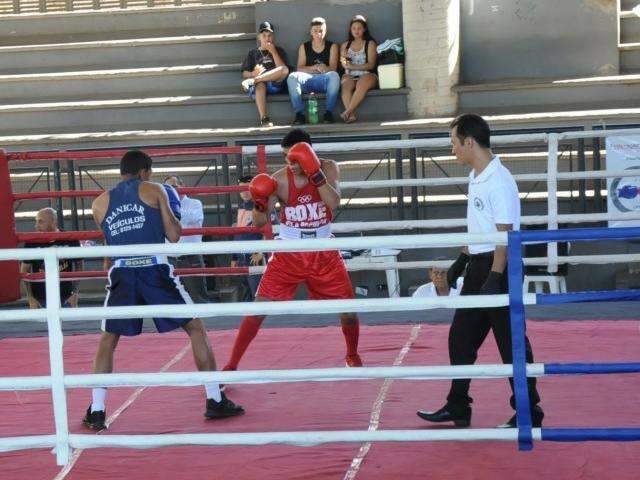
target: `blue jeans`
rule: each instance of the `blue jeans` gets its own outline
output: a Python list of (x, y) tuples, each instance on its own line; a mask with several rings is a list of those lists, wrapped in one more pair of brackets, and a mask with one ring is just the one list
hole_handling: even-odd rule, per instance
[(320, 74), (311, 74), (303, 72), (293, 72), (288, 76), (287, 81), (290, 97), (293, 108), (296, 113), (303, 113), (304, 109), (304, 103), (302, 98), (302, 94), (312, 93), (326, 93), (326, 111), (333, 112), (338, 97), (340, 85), (340, 76), (334, 71)]
[[(284, 89), (284, 81), (278, 82), (274, 82), (268, 81), (270, 82), (266, 82), (267, 94), (276, 94), (281, 93)], [(254, 101), (256, 97), (255, 92), (255, 86), (251, 86), (247, 93), (249, 97)]]

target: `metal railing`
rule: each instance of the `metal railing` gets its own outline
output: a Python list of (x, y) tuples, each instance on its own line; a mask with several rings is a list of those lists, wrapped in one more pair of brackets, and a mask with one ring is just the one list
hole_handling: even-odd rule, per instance
[[(536, 142), (547, 144), (548, 150), (546, 173), (538, 173), (514, 175), (517, 181), (545, 180), (547, 189), (547, 215), (526, 216), (522, 218), (522, 224), (546, 224), (549, 230), (557, 230), (560, 223), (598, 223), (611, 220), (640, 220), (640, 212), (631, 212), (627, 214), (606, 213), (560, 214), (557, 194), (559, 181), (614, 178), (637, 176), (637, 171), (614, 171), (598, 170), (571, 172), (558, 172), (559, 143), (564, 140), (573, 140), (596, 139), (627, 135), (640, 135), (640, 129), (630, 129), (591, 131), (574, 131), (558, 133), (547, 133), (496, 135), (491, 138), (492, 146), (498, 147)], [(380, 151), (398, 149), (414, 150), (419, 149), (449, 149), (452, 141), (447, 137), (426, 139), (394, 140), (356, 142), (314, 143), (314, 149), (320, 154), (345, 152)], [(390, 230), (458, 228), (467, 225), (464, 218), (450, 219), (407, 220), (380, 222), (341, 222), (334, 224), (332, 231), (337, 233)], [(341, 182), (341, 189), (392, 188), (414, 186), (466, 185), (469, 177), (455, 177), (453, 178), (400, 179), (359, 182)], [(548, 272), (558, 272), (558, 251), (557, 242), (548, 243)], [(280, 154), (281, 148), (276, 145), (269, 145), (265, 147), (267, 155)], [(257, 146), (243, 146), (243, 154), (256, 154)]]

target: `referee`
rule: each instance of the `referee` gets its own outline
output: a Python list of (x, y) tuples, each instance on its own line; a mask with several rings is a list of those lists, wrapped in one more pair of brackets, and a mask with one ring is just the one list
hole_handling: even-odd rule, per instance
[[(520, 230), (520, 206), (517, 186), (510, 172), (490, 150), (490, 128), (483, 118), (474, 114), (465, 114), (456, 118), (451, 124), (452, 151), (459, 163), (470, 167), (467, 213), (467, 227), (469, 233), (493, 233), (499, 231)], [(512, 364), (512, 348), (509, 307), (457, 309), (449, 333), (448, 346), (451, 365), (466, 365), (475, 363), (478, 351), (491, 329), (495, 338), (503, 363)], [(447, 273), (448, 284), (454, 288), (456, 279), (466, 270), (461, 295), (485, 295), (502, 294), (508, 292), (506, 247), (487, 243), (466, 246)], [(454, 422), (455, 426), (466, 427), (470, 425), (472, 399), (469, 395), (470, 379), (457, 379), (452, 381), (446, 404), (436, 412), (418, 411), (418, 417), (431, 422)], [(536, 388), (536, 379), (528, 377), (527, 381), (533, 427), (540, 427), (545, 414), (539, 406), (540, 398)], [(533, 363), (533, 355), (529, 339), (525, 338), (527, 363)], [(516, 428), (516, 415), (499, 427)], [(515, 397), (511, 395), (510, 405), (515, 409)], [(509, 378), (510, 384), (513, 392), (513, 379)]]

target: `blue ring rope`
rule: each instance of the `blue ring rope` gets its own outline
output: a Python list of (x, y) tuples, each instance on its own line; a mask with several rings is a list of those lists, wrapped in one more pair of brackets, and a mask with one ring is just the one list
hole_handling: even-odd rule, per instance
[(580, 292), (557, 294), (536, 294), (536, 304), (543, 305), (594, 302), (617, 301), (635, 301), (640, 299), (640, 289), (625, 289), (627, 290), (604, 291)]
[(521, 239), (522, 243), (539, 242), (576, 241), (622, 240), (636, 239), (640, 237), (640, 227), (628, 227), (624, 228), (590, 228), (568, 229), (545, 231), (521, 231)]
[(541, 428), (541, 437), (543, 441), (569, 442), (600, 441), (640, 441), (640, 428)]
[(544, 375), (574, 375), (597, 374), (607, 374), (640, 373), (640, 362), (632, 362), (628, 363), (570, 363), (564, 364), (556, 363), (544, 364)]

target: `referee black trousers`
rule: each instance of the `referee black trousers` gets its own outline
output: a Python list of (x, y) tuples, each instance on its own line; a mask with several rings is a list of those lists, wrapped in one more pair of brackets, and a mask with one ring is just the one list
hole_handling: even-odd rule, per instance
[[(503, 363), (512, 364), (512, 348), (509, 307), (492, 308), (457, 309), (449, 333), (448, 345), (451, 365), (463, 365), (474, 364), (477, 358), (477, 353), (491, 329), (495, 338)], [(471, 256), (464, 282), (461, 295), (478, 295), (482, 286), (487, 278), (493, 263), (493, 253)], [(465, 409), (472, 403), (472, 399), (469, 395), (469, 390), (471, 379), (454, 379), (447, 400), (448, 407), (453, 411)], [(527, 378), (529, 398), (532, 407), (540, 403), (540, 398), (536, 388), (536, 378)], [(533, 363), (532, 349), (528, 337), (525, 337), (527, 363)], [(502, 287), (503, 292), (508, 292), (508, 282), (506, 269)], [(510, 401), (511, 405), (515, 409), (515, 398), (512, 394)], [(513, 393), (513, 379), (509, 378), (510, 385)]]

